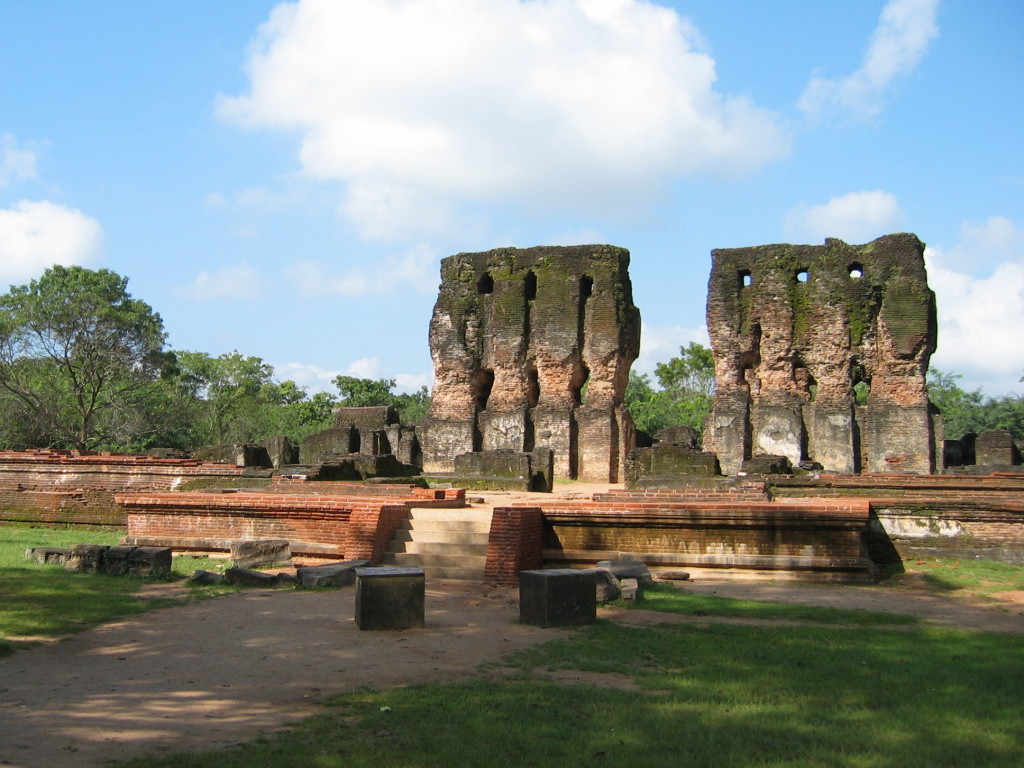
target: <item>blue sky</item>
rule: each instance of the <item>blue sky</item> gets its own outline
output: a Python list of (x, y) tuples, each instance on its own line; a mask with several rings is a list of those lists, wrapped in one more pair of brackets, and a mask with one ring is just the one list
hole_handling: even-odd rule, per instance
[(310, 390), (327, 389), (336, 374), (396, 378), (403, 390), (433, 382), (426, 333), (444, 255), (497, 247), (606, 242), (630, 249), (634, 300), (643, 314), (642, 354), (635, 367), (646, 373), (692, 339), (706, 343), (704, 310), (711, 249), (781, 242), (820, 243), (830, 235), (858, 244), (890, 232), (912, 231), (928, 244), (929, 281), (939, 300), (939, 347), (932, 364), (993, 395), (1023, 392), (1024, 362), (1024, 3), (1007, 0), (907, 0), (844, 2), (705, 0), (654, 3), (631, 0), (303, 0), (291, 4), (245, 0), (154, 2), (3, 0), (0, 20), (0, 285), (25, 283), (56, 263), (108, 268), (128, 277), (130, 291), (162, 314), (172, 348), (259, 356)]

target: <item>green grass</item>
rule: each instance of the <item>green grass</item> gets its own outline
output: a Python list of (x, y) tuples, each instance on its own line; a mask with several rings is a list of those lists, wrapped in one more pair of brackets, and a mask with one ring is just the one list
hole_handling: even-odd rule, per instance
[[(876, 628), (708, 625), (660, 625), (641, 627), (600, 622), (567, 638), (516, 654), (508, 662), (520, 670), (514, 679), (418, 686), (379, 692), (359, 691), (330, 701), (326, 712), (281, 735), (220, 752), (169, 755), (118, 764), (124, 768), (288, 767), (551, 766), (590, 764), (727, 768), (734, 766), (901, 768), (948, 766), (1019, 767), (1024, 739), (1024, 649), (1019, 637), (925, 629), (896, 631)], [(626, 674), (636, 681), (637, 690), (620, 690), (586, 684), (562, 685), (543, 678), (554, 669)]]
[(907, 562), (905, 566), (906, 572), (920, 574), (926, 583), (937, 590), (953, 592), (959, 590), (982, 595), (993, 595), (999, 592), (1015, 590), (1024, 590), (1024, 566), (982, 560), (939, 558), (926, 558)]
[[(125, 533), (122, 529), (100, 529), (24, 527), (0, 525), (0, 656), (33, 645), (41, 639), (61, 637), (108, 621), (179, 603), (180, 600), (141, 598), (134, 593), (151, 579), (68, 572), (58, 565), (40, 565), (24, 559), (25, 550), (32, 547), (70, 547), (83, 543), (115, 545)], [(199, 567), (213, 570), (224, 561), (175, 557), (169, 580), (184, 579)], [(195, 587), (193, 594), (206, 594)]]
[(636, 608), (695, 616), (797, 621), (839, 624), (847, 623), (865, 626), (885, 626), (914, 624), (918, 621), (916, 617), (891, 613), (843, 609), (742, 600), (709, 595), (690, 594), (664, 583), (644, 589), (644, 599), (635, 604)]

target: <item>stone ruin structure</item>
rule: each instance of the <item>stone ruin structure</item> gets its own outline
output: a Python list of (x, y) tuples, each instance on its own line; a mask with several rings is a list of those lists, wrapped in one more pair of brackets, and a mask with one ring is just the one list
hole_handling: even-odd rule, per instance
[(461, 253), (442, 260), (442, 281), (430, 326), (429, 341), (436, 374), (430, 410), (421, 427), (424, 473), (452, 472), (460, 454), (496, 451), (531, 452), (540, 447), (553, 451), (554, 476), (616, 483), (623, 474), (626, 455), (634, 440), (634, 425), (623, 403), (630, 366), (639, 353), (640, 315), (632, 300), (628, 251), (607, 244), (564, 247), (504, 248), (481, 253)]
[(751, 457), (762, 454), (788, 457), (793, 465), (811, 461), (834, 473), (881, 472), (930, 473), (935, 470), (937, 450), (941, 450), (941, 423), (926, 394), (925, 376), (936, 341), (935, 298), (927, 284), (921, 240), (911, 234), (893, 234), (859, 246), (828, 238), (822, 246), (780, 244), (713, 251), (706, 317), (716, 366), (716, 392), (703, 447), (717, 453), (723, 472), (735, 475)]

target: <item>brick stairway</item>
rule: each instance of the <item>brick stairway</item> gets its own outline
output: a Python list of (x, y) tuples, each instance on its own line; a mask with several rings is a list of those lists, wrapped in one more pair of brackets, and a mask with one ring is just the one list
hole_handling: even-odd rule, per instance
[(428, 578), (463, 580), (483, 580), (492, 509), (477, 508), (435, 509), (414, 507), (410, 511), (410, 516), (396, 534), (385, 555), (384, 564), (422, 567)]

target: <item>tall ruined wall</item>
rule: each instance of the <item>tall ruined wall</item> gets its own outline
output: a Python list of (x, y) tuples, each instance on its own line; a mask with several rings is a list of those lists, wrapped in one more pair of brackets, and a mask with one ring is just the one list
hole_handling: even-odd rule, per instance
[[(794, 464), (803, 460), (817, 461), (831, 472), (934, 472), (937, 421), (927, 397), (924, 378), (936, 341), (935, 299), (927, 284), (921, 240), (911, 234), (893, 234), (859, 246), (828, 238), (822, 246), (783, 244), (713, 251), (706, 317), (716, 366), (716, 393), (703, 447), (718, 454), (724, 473), (737, 473), (744, 459), (761, 453), (787, 456)], [(854, 387), (867, 388), (866, 403), (858, 405)]]
[(505, 449), (528, 452), (544, 446), (555, 451), (555, 476), (616, 482), (622, 474), (625, 456), (634, 439), (634, 426), (623, 404), (629, 370), (639, 351), (640, 313), (633, 304), (626, 249), (605, 245), (508, 249), (460, 254), (442, 260), (440, 288), (430, 327), (430, 347), (436, 375), (430, 408), (421, 439), (425, 472), (451, 472), (456, 455), (475, 451)]

